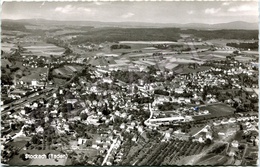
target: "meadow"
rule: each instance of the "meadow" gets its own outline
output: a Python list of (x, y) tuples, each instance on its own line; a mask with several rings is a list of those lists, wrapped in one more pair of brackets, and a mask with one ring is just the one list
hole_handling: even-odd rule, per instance
[(38, 43), (24, 44), (23, 43), (23, 48), (27, 50), (23, 53), (25, 54), (29, 54), (42, 56), (49, 57), (51, 55), (56, 56), (60, 56), (64, 53), (65, 49), (54, 45), (53, 44), (49, 44), (42, 42), (36, 42)]
[(16, 44), (6, 43), (1, 43), (1, 50), (2, 50), (7, 53), (9, 53), (13, 50), (12, 49), (18, 48), (14, 45)]
[(235, 109), (225, 104), (216, 104), (212, 105), (200, 107), (200, 110), (208, 110), (210, 113), (210, 115), (194, 116), (195, 121), (196, 120), (200, 120), (205, 118), (205, 119), (217, 117), (220, 117), (232, 115), (234, 114), (234, 111)]

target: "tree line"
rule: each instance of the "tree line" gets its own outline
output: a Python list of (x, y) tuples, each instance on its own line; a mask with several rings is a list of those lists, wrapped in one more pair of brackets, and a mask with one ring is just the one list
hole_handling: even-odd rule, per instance
[(202, 38), (203, 40), (218, 39), (240, 39), (245, 40), (258, 39), (258, 30), (199, 30), (189, 29), (187, 30), (183, 30), (180, 32), (187, 34), (191, 34), (195, 36), (196, 37)]
[(258, 49), (258, 42), (248, 43), (247, 42), (241, 43), (234, 43), (230, 42), (232, 43), (228, 43), (225, 45), (232, 47), (244, 49)]

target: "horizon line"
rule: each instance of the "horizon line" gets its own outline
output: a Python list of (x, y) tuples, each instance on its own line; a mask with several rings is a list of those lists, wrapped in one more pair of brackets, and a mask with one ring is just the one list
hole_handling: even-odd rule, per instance
[(156, 22), (149, 22), (143, 21), (145, 22), (137, 21), (119, 21), (121, 22), (113, 21), (100, 21), (96, 20), (98, 21), (84, 20), (56, 20), (41, 18), (32, 18), (16, 19), (7, 19), (9, 18), (3, 19), (2, 17), (2, 21), (5, 20), (11, 20), (15, 21), (24, 20), (41, 20), (52, 21), (67, 22), (65, 21), (70, 22), (92, 22), (109, 23), (138, 23), (155, 24), (179, 24), (183, 25), (188, 24), (204, 24), (208, 25), (221, 24), (232, 23), (237, 22), (252, 23), (256, 23), (256, 24), (259, 22), (252, 22), (242, 21), (240, 20), (227, 22), (215, 23), (207, 23), (197, 22), (181, 23), (171, 22), (173, 23)]

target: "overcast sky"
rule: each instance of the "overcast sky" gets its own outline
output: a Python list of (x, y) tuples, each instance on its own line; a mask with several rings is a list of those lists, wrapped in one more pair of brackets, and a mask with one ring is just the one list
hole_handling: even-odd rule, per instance
[(175, 1), (169, 2), (163, 1), (165, 2), (5, 2), (2, 6), (2, 19), (22, 19), (39, 18), (53, 20), (62, 20), (79, 21), (83, 20), (88, 21), (122, 22), (127, 22), (131, 21), (140, 22), (169, 23), (222, 23), (236, 21), (258, 22), (258, 1), (251, 1), (247, 2), (245, 1), (235, 2), (225, 1), (211, 2), (207, 1), (201, 2), (184, 2), (186, 1), (179, 2)]

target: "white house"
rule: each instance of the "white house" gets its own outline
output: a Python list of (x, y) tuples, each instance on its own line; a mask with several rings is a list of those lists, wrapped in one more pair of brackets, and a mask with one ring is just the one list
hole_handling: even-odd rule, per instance
[(182, 94), (184, 91), (182, 88), (175, 88), (175, 93)]
[(40, 133), (44, 131), (42, 127), (40, 125), (37, 129), (36, 127), (36, 132), (39, 133)]
[(231, 143), (232, 147), (233, 147), (237, 148), (239, 146), (239, 142), (236, 140), (235, 140)]
[(113, 81), (109, 78), (103, 78), (103, 82), (106, 83), (111, 84)]
[(123, 122), (120, 126), (120, 129), (125, 129), (125, 127), (126, 127), (124, 123)]

